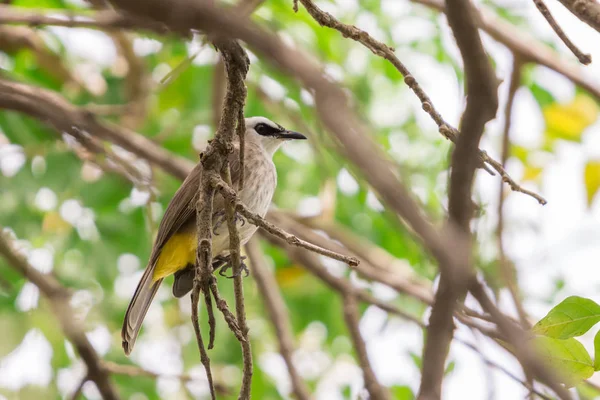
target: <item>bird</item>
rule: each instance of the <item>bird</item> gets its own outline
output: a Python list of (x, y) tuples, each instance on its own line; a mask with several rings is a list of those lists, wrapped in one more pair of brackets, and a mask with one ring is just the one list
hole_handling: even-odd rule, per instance
[[(161, 283), (167, 276), (174, 275), (173, 295), (178, 298), (188, 293), (193, 287), (197, 246), (196, 219), (196, 206), (199, 184), (202, 174), (202, 163), (198, 163), (186, 178), (171, 200), (160, 223), (148, 263), (126, 311), (122, 329), (122, 344), (125, 354), (129, 355), (132, 351), (147, 311)], [(277, 173), (272, 159), (276, 151), (285, 141), (308, 139), (303, 134), (288, 130), (276, 123), (264, 117), (245, 118), (244, 149), (244, 187), (238, 193), (241, 202), (252, 212), (264, 217), (271, 203), (277, 182)], [(212, 250), (213, 267), (223, 266), (229, 251), (229, 236), (225, 213), (225, 202), (220, 194), (215, 194), (213, 202), (212, 229), (213, 227)], [(240, 177), (239, 140), (234, 140), (234, 150), (229, 156), (232, 185), (236, 188)], [(236, 224), (242, 245), (246, 243), (257, 230), (255, 225), (247, 223), (236, 215)]]

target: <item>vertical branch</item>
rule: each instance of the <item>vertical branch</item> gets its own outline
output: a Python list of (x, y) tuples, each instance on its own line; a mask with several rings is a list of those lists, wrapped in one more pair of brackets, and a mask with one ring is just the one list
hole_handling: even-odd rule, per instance
[(365, 386), (372, 400), (383, 400), (390, 399), (388, 392), (378, 381), (372, 368), (369, 360), (365, 343), (359, 331), (359, 312), (355, 294), (350, 291), (343, 294), (343, 304), (344, 318), (347, 326), (364, 376)]
[[(206, 301), (206, 293), (209, 293), (207, 289), (213, 273), (211, 264), (212, 252), (212, 216), (213, 212), (212, 208), (215, 189), (211, 186), (209, 171), (204, 171), (201, 177), (196, 210), (196, 217), (198, 242), (196, 258), (196, 266), (194, 279), (194, 283), (191, 296), (192, 310), (192, 320), (202, 363), (206, 371), (212, 400), (216, 399), (215, 391), (210, 366), (210, 361), (205, 348), (199, 324), (198, 311), (200, 290), (204, 291), (207, 308), (209, 307), (210, 295)], [(212, 344), (213, 334), (211, 334), (211, 339), (209, 344)], [(215, 329), (211, 326), (211, 333)]]
[(279, 345), (279, 350), (287, 367), (291, 380), (294, 395), (299, 400), (307, 400), (311, 399), (310, 393), (293, 363), (292, 357), (294, 349), (294, 345), (293, 334), (290, 327), (289, 317), (284, 300), (278, 288), (278, 284), (274, 277), (265, 267), (265, 260), (258, 239), (253, 238), (246, 244), (246, 252), (250, 260), (253, 276), (264, 303), (270, 319), (273, 325)]
[[(249, 60), (243, 48), (236, 41), (219, 41), (216, 45), (221, 52), (226, 69), (227, 81), (227, 89), (219, 128), (219, 132), (230, 143), (233, 138), (237, 122), (237, 134), (243, 137), (245, 130), (243, 110), (247, 92), (245, 84), (245, 80), (249, 65)], [(236, 204), (230, 201), (225, 201), (225, 207), (230, 243), (229, 260), (233, 269), (237, 324), (241, 333), (240, 343), (242, 348), (243, 366), (243, 372), (242, 383), (238, 399), (245, 400), (250, 398), (250, 394), (252, 374), (252, 357), (248, 329), (246, 322), (241, 259), (240, 254), (240, 239), (236, 224)], [(232, 189), (231, 173), (227, 159), (225, 159), (222, 172), (225, 181)], [(241, 147), (243, 143), (243, 138), (240, 142), (240, 160), (241, 172), (239, 179), (243, 179), (244, 153)], [(241, 180), (237, 184), (242, 184)]]
[[(518, 313), (521, 323), (525, 329), (530, 327), (528, 322), (527, 315), (520, 300), (517, 286), (514, 275), (514, 270), (511, 266), (506, 256), (504, 249), (503, 235), (504, 227), (504, 186), (502, 181), (499, 189), (498, 214), (498, 224), (497, 231), (500, 268), (504, 282), (510, 293)], [(508, 97), (504, 115), (505, 119), (503, 134), (501, 162), (504, 169), (510, 152), (510, 132), (513, 106), (516, 93), (521, 83), (522, 62), (515, 54), (508, 92)]]
[(458, 247), (454, 250), (464, 258), (463, 262), (450, 264), (440, 263), (440, 283), (436, 293), (429, 323), (423, 356), (423, 365), (419, 400), (440, 400), (446, 359), (453, 336), (454, 329), (453, 314), (457, 303), (462, 302), (473, 274), (470, 268), (471, 249), (470, 223), (474, 209), (471, 193), (477, 167), (480, 161), (478, 147), (486, 123), (495, 117), (498, 106), (497, 88), (499, 83), (480, 39), (474, 8), (469, 0), (446, 0), (447, 19), (454, 35), (463, 60), (465, 73), (467, 100), (466, 108), (462, 117), (460, 131), (452, 156), (449, 193), (449, 223), (446, 229), (446, 243), (457, 241)]

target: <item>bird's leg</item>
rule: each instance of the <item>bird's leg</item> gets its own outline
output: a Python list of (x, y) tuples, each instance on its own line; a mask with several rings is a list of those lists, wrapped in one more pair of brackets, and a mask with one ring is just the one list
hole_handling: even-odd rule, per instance
[[(213, 266), (215, 271), (219, 268), (219, 275), (223, 276), (230, 279), (235, 277), (241, 275), (243, 270), (245, 277), (249, 276), (249, 270), (247, 266), (243, 261), (248, 257), (244, 256), (240, 256), (240, 271), (236, 274), (229, 276), (226, 275), (227, 271), (232, 267), (231, 262), (231, 256), (217, 256), (213, 261)], [(219, 258), (219, 264), (215, 261)]]

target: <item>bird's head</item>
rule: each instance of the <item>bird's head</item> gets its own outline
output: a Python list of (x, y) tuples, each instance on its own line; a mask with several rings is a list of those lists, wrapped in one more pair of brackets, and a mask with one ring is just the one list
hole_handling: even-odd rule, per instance
[(274, 154), (283, 142), (294, 139), (308, 139), (300, 133), (288, 130), (264, 117), (252, 117), (245, 119), (246, 131), (246, 138), (260, 144), (269, 154)]

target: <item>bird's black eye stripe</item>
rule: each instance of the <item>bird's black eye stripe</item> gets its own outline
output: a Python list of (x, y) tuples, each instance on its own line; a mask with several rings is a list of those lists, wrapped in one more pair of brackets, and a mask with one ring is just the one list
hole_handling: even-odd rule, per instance
[(264, 123), (259, 123), (254, 128), (257, 133), (262, 136), (273, 136), (281, 132), (281, 130), (273, 127)]

